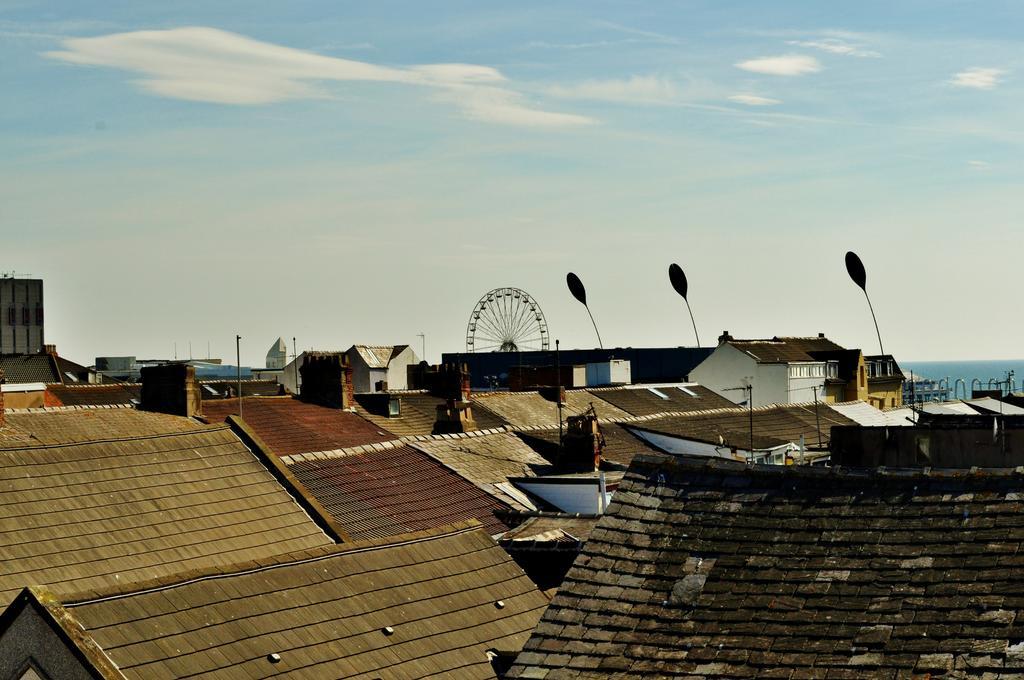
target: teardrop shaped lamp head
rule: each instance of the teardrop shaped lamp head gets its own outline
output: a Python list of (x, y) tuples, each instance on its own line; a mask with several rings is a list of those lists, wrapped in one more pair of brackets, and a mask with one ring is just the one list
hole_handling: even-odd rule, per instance
[(578, 276), (571, 272), (566, 275), (566, 281), (569, 289), (574, 298), (576, 299), (585, 306), (587, 305), (586, 292), (584, 285)]
[(854, 252), (850, 251), (846, 253), (845, 262), (848, 273), (850, 277), (861, 289), (866, 291), (866, 272), (863, 264), (859, 257)]
[(683, 299), (687, 299), (688, 287), (688, 283), (685, 274), (682, 269), (678, 264), (672, 263), (669, 268), (669, 276), (672, 286), (675, 290)]

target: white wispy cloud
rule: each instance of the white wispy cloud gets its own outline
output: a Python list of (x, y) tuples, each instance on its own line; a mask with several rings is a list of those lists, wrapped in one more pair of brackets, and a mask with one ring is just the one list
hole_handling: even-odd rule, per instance
[(968, 160), (967, 164), (970, 169), (980, 171), (988, 170), (991, 168), (991, 164), (989, 162), (981, 160)]
[(63, 40), (61, 50), (46, 52), (46, 56), (73, 64), (115, 68), (139, 74), (138, 86), (151, 93), (170, 98), (234, 105), (257, 105), (296, 99), (324, 98), (331, 95), (324, 83), (360, 81), (404, 84), (432, 88), (471, 118), (512, 125), (537, 126), (565, 126), (595, 122), (587, 117), (547, 111), (530, 106), (520, 93), (508, 88), (505, 76), (492, 67), (470, 64), (430, 64), (399, 68), (323, 55), (261, 41), (210, 27), (188, 27), (167, 30), (139, 31)]
[(867, 50), (837, 38), (825, 38), (818, 40), (788, 40), (787, 44), (800, 47), (818, 50), (834, 54), (846, 56), (868, 58), (876, 58), (882, 56), (879, 52), (871, 50)]
[(564, 86), (554, 86), (548, 89), (549, 94), (562, 98), (627, 103), (671, 103), (679, 98), (679, 88), (674, 82), (666, 78), (655, 76), (633, 76), (625, 79), (588, 80), (576, 84)]
[(977, 67), (964, 70), (953, 75), (948, 82), (952, 85), (958, 87), (987, 90), (995, 88), (1000, 83), (1001, 77), (1006, 73), (1004, 70), (996, 68), (981, 68)]
[(784, 76), (797, 76), (821, 71), (822, 67), (818, 60), (811, 56), (795, 54), (777, 56), (761, 57), (736, 63), (735, 66), (740, 69), (756, 73)]
[(729, 100), (738, 103), (750, 106), (768, 106), (780, 104), (780, 100), (749, 94), (736, 94), (728, 97)]

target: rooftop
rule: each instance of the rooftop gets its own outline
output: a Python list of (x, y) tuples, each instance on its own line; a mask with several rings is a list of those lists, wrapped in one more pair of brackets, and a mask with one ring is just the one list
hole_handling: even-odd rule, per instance
[(73, 628), (83, 649), (94, 643), (128, 680), (186, 676), (247, 680), (266, 677), (425, 677), (494, 678), (488, 650), (515, 652), (527, 638), (547, 605), (547, 599), (485, 532), (469, 527), (406, 536), (405, 540), (320, 548), (143, 584), (135, 584), (53, 602), (43, 587), (23, 593), (22, 599), (43, 603), (55, 624)]
[(769, 339), (729, 339), (725, 341), (732, 346), (748, 354), (760, 363), (781, 363), (819, 361), (810, 354), (814, 352), (827, 352), (843, 350), (843, 347), (822, 336), (814, 337), (776, 337)]
[(62, 407), (18, 410), (7, 410), (5, 416), (5, 425), (0, 428), (0, 448), (19, 448), (71, 444), (86, 441), (111, 440), (193, 431), (202, 427), (192, 419), (158, 413), (140, 411), (122, 406), (102, 407)]
[[(367, 420), (373, 423), (380, 429), (400, 437), (432, 434), (437, 416), (437, 406), (445, 404), (445, 400), (423, 391), (411, 391), (380, 393), (355, 394), (356, 411)], [(486, 410), (473, 408), (473, 416), (479, 429), (487, 429), (501, 427), (505, 423)], [(399, 416), (388, 416), (389, 400), (398, 399), (402, 408)]]
[[(754, 448), (766, 449), (799, 442), (802, 435), (807, 446), (817, 448), (827, 446), (832, 425), (856, 425), (854, 421), (823, 403), (817, 405), (812, 404), (772, 405), (753, 409)], [(745, 449), (750, 447), (750, 411), (742, 406), (708, 411), (669, 415), (626, 423), (626, 427), (707, 443)], [(819, 421), (821, 437), (819, 441)]]
[(494, 514), (510, 508), (419, 449), (396, 442), (352, 450), (336, 451), (284, 459), (293, 473), (334, 517), (353, 539), (384, 537), (452, 524), (469, 519), (477, 519), (490, 534), (500, 534), (509, 528)]
[(532, 509), (527, 498), (507, 481), (511, 477), (527, 477), (550, 472), (551, 467), (547, 460), (535, 452), (512, 432), (482, 432), (459, 436), (445, 435), (419, 439), (412, 444), (505, 504), (517, 510)]
[[(193, 422), (191, 431), (110, 438), (105, 440), (0, 449), (0, 527), (0, 597), (5, 603), (22, 587), (46, 582), (58, 593), (107, 588), (121, 582), (161, 577), (192, 569), (262, 558), (281, 552), (323, 546), (333, 542), (273, 475), (227, 426), (205, 427)], [(116, 411), (78, 411), (60, 416), (83, 418)]]
[[(248, 397), (242, 399), (242, 419), (265, 442), (272, 452), (280, 456), (339, 449), (390, 440), (393, 436), (354, 413), (345, 410), (329, 408), (301, 401), (289, 396), (277, 397)], [(210, 422), (223, 422), (229, 415), (238, 413), (238, 399), (202, 401), (204, 417)]]
[(1017, 676), (1024, 665), (1024, 640), (1019, 621), (1023, 611), (1024, 572), (1019, 567), (1024, 547), (1024, 471), (899, 471), (747, 465), (730, 461), (646, 455), (635, 460), (605, 516), (600, 520), (508, 677), (557, 678), (605, 676), (643, 678), (666, 675), (683, 678), (798, 677), (872, 678)]

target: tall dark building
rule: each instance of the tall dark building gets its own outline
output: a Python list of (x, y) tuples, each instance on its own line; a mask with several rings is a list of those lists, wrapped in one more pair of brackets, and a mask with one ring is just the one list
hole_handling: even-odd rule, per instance
[(27, 354), (42, 353), (44, 349), (43, 281), (39, 279), (15, 278), (4, 274), (0, 279), (0, 354)]

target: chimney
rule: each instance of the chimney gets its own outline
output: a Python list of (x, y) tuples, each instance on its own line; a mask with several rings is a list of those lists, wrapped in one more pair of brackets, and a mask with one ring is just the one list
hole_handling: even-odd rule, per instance
[(2, 386), (5, 382), (5, 378), (3, 369), (0, 369), (0, 428), (3, 428), (5, 425), (5, 413), (4, 398), (2, 388)]
[(445, 399), (445, 403), (436, 406), (436, 419), (433, 434), (444, 434), (468, 432), (477, 429), (469, 399), (471, 394), (469, 373), (467, 364), (443, 364), (438, 369), (432, 393)]
[(823, 332), (819, 332), (818, 334), (818, 338), (823, 339), (825, 338), (825, 333)]
[(592, 472), (598, 470), (601, 462), (601, 455), (605, 445), (604, 437), (600, 431), (596, 414), (591, 410), (585, 413), (567, 417), (567, 429), (563, 437), (563, 447), (558, 463), (559, 471), (570, 472)]
[(43, 349), (44, 354), (50, 355), (55, 357), (58, 356), (55, 344), (44, 344)]
[(718, 337), (718, 343), (721, 344), (725, 342), (732, 341), (734, 338), (730, 334), (728, 330), (726, 330)]
[(340, 352), (306, 352), (306, 362), (300, 367), (302, 385), (301, 400), (331, 408), (348, 409), (354, 407), (354, 392), (352, 378), (352, 368), (346, 355)]
[(156, 366), (144, 367), (141, 370), (142, 385), (140, 410), (144, 410), (187, 417), (191, 417), (201, 413), (201, 394), (193, 366), (183, 363), (170, 363)]

